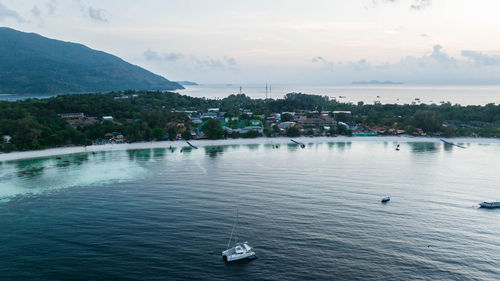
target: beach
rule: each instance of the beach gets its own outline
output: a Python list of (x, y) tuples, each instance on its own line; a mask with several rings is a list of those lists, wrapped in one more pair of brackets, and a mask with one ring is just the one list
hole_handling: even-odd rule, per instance
[[(185, 141), (180, 140), (176, 141), (163, 141), (143, 142), (99, 145), (63, 147), (42, 150), (24, 151), (19, 151), (0, 154), (0, 162), (11, 161), (34, 158), (38, 158), (81, 153), (108, 151), (133, 150), (161, 148), (175, 148), (190, 147)], [(441, 142), (440, 138), (430, 137), (392, 136), (353, 137), (337, 136), (339, 137), (304, 137), (292, 138), (299, 142), (307, 144), (324, 143), (347, 142)], [(293, 144), (290, 138), (286, 137), (271, 138), (261, 137), (260, 138), (244, 139), (204, 140), (191, 140), (190, 143), (197, 147), (236, 145), (265, 144)], [(500, 140), (492, 138), (450, 138), (446, 139), (458, 144), (476, 143), (481, 144), (500, 144)]]

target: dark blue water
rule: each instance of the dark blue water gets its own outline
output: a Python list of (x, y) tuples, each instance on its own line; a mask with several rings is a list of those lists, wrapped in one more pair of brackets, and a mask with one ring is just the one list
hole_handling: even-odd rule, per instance
[[(479, 210), (476, 203), (500, 198), (500, 145), (494, 142), (488, 145), (471, 143), (465, 149), (446, 147), (439, 143), (403, 143), (399, 152), (394, 151), (395, 143), (381, 141), (320, 144), (310, 145), (305, 149), (284, 145), (277, 150), (268, 145), (227, 146), (220, 149), (206, 148), (181, 153), (160, 149), (103, 153), (1, 163), (0, 188), (3, 198), (0, 206), (0, 280), (230, 280), (238, 279), (260, 280), (498, 280), (500, 273), (500, 210)], [(240, 214), (240, 237), (254, 247), (259, 259), (226, 265), (219, 255), (227, 244), (237, 206)], [(382, 206), (379, 201), (385, 195), (391, 195), (391, 202)]]

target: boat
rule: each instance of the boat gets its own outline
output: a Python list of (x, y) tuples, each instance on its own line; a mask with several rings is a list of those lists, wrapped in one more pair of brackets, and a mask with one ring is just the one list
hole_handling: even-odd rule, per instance
[(197, 149), (199, 148), (195, 146), (188, 141), (186, 143), (191, 147), (195, 149)]
[(381, 199), (382, 204), (383, 203), (386, 203), (390, 201), (390, 197), (388, 196), (387, 196)]
[(397, 151), (401, 150), (399, 149), (400, 145), (400, 144), (398, 144), (395, 150)]
[(479, 204), (481, 208), (500, 208), (500, 202), (484, 202)]
[[(229, 262), (246, 259), (255, 259), (256, 255), (252, 248), (248, 244), (248, 242), (238, 242), (237, 234), (238, 228), (238, 209), (235, 223), (232, 230), (227, 246), (227, 250), (223, 251), (222, 254), (223, 259), (225, 262)], [(234, 245), (232, 248), (228, 248), (233, 240), (233, 233), (234, 235)]]
[(452, 142), (447, 141), (443, 139), (441, 139), (439, 140), (446, 144), (455, 146), (465, 149), (466, 147), (456, 144)]
[(305, 144), (294, 140), (292, 139), (290, 139), (292, 142), (298, 145), (302, 148), (305, 148)]

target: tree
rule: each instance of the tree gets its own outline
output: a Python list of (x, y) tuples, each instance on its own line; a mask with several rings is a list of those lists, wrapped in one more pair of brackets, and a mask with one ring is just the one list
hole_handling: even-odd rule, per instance
[(191, 133), (189, 129), (186, 129), (181, 135), (184, 140), (190, 140), (192, 138)]
[(224, 130), (223, 130), (221, 125), (220, 122), (214, 119), (210, 119), (206, 121), (207, 122), (203, 125), (202, 130), (208, 139), (218, 139), (222, 138), (224, 134)]
[(165, 134), (165, 130), (162, 128), (157, 127), (152, 130), (152, 135), (154, 139), (159, 140), (163, 139)]
[(281, 121), (284, 122), (292, 121), (293, 120), (293, 116), (291, 114), (287, 113), (283, 114), (281, 117)]
[(338, 124), (337, 126), (337, 130), (336, 133), (340, 135), (343, 135), (352, 136), (352, 130), (350, 129), (346, 126), (342, 124)]
[(242, 134), (241, 135), (242, 138), (255, 138), (259, 136), (261, 136), (261, 135), (258, 131), (254, 130), (251, 130)]
[(280, 131), (279, 127), (277, 126), (279, 125), (274, 124), (272, 127), (273, 132), (275, 133), (279, 133)]
[(443, 118), (438, 113), (434, 111), (424, 110), (420, 110), (415, 112), (412, 119), (412, 125), (425, 131), (431, 132), (435, 132), (440, 130), (443, 122)]
[(295, 127), (291, 127), (286, 130), (286, 135), (289, 137), (296, 137), (300, 135), (300, 131), (296, 128)]
[(263, 132), (266, 137), (271, 137), (273, 133), (273, 131), (269, 128), (267, 127), (263, 129)]
[(177, 135), (177, 128), (174, 126), (170, 126), (168, 129), (168, 136), (169, 140), (173, 141), (174, 140), (176, 139)]

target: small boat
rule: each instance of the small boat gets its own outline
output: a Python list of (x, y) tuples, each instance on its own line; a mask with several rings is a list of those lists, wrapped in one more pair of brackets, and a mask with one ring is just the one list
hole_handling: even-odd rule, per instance
[(500, 202), (484, 202), (479, 204), (481, 208), (500, 208)]
[(401, 150), (399, 149), (400, 145), (400, 144), (398, 144), (395, 150), (397, 151)]
[(390, 197), (388, 196), (387, 196), (381, 199), (382, 204), (383, 203), (386, 203), (390, 201)]
[(456, 144), (452, 142), (447, 141), (443, 139), (441, 139), (439, 140), (446, 144), (455, 146), (465, 149), (466, 147)]
[[(223, 260), (226, 262), (230, 262), (245, 259), (255, 259), (256, 255), (252, 248), (248, 244), (248, 242), (238, 242), (237, 234), (238, 222), (238, 209), (237, 214), (236, 221), (233, 227), (229, 241), (227, 246), (227, 250), (223, 251), (222, 254)], [(233, 236), (234, 232), (234, 241), (235, 243), (233, 247), (229, 249)]]
[(290, 139), (293, 143), (298, 144), (301, 148), (305, 148), (305, 144), (294, 140), (292, 139)]
[(188, 141), (186, 143), (191, 147), (195, 149), (197, 149), (199, 148), (195, 146)]

